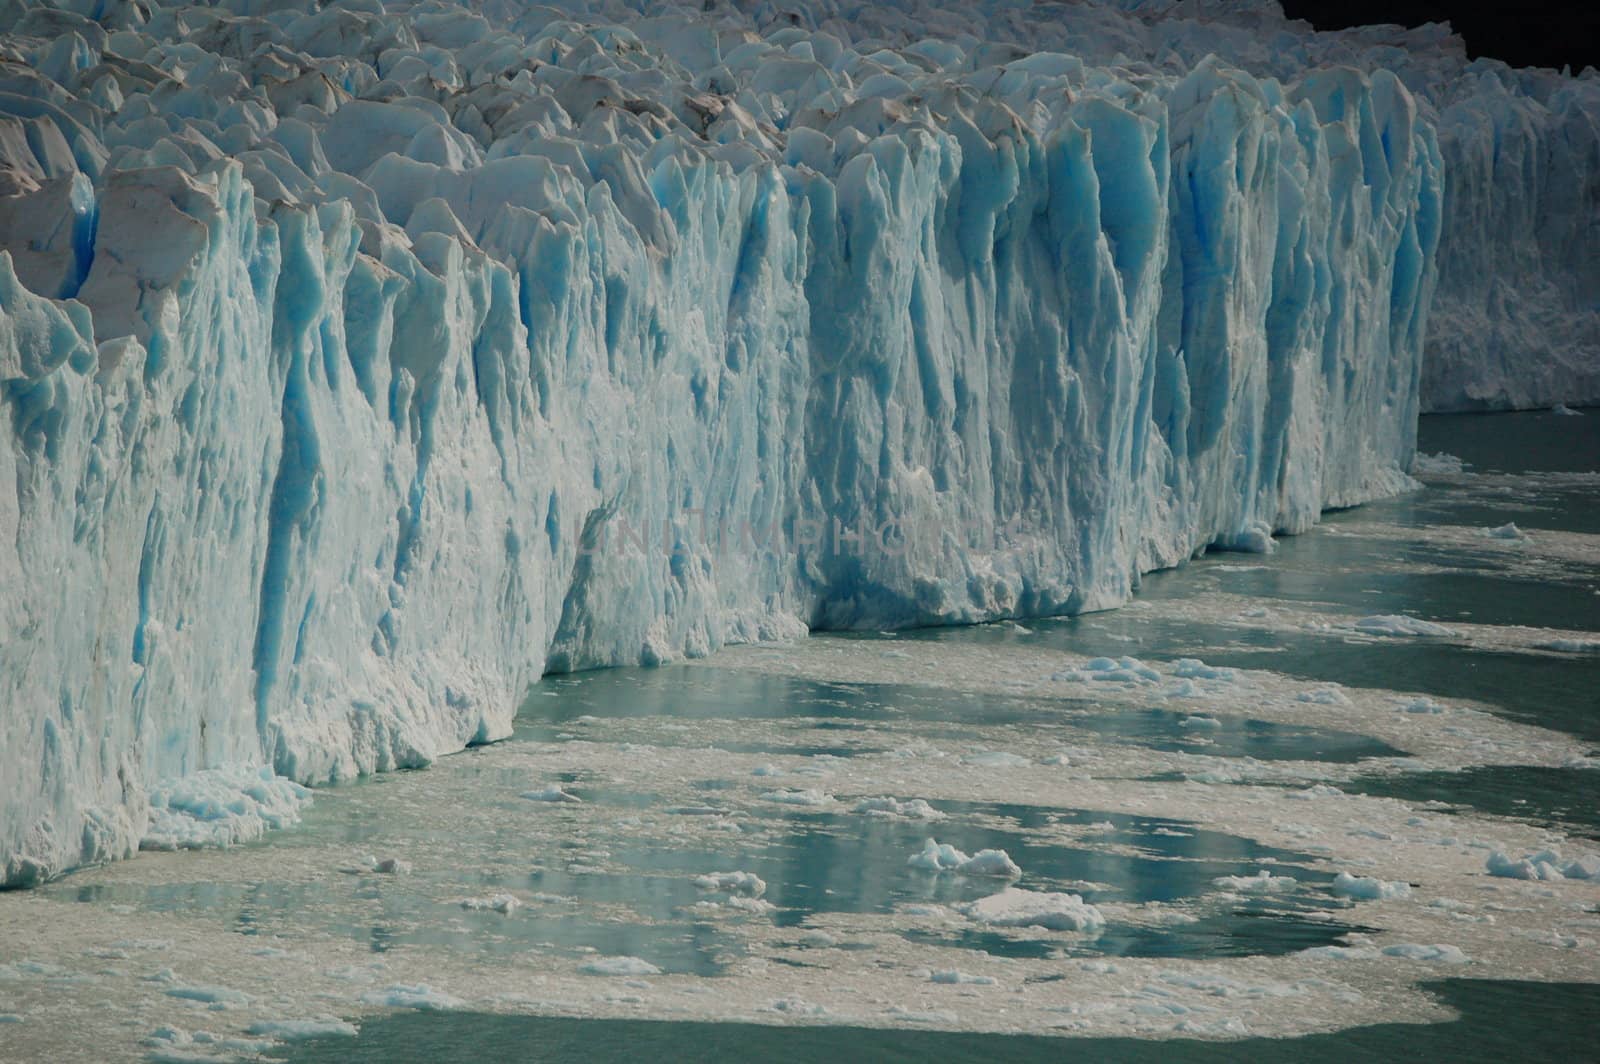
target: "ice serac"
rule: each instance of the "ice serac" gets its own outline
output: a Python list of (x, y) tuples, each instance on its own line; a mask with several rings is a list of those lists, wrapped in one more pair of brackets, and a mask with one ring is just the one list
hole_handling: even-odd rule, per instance
[[(1406, 484), (1445, 185), (1433, 123), (1397, 76), (1333, 63), (1270, 78), (1206, 55), (1154, 63), (1009, 46), (1010, 5), (977, 8), (995, 33), (975, 38), (968, 8), (836, 6), (820, 23), (770, 10), (421, 4), (235, 2), (216, 7), (10, 3), (0, 103), (8, 198), (1, 201), (0, 424), (0, 745), (7, 790), (0, 811), (0, 877), (21, 884), (138, 848), (232, 841), (294, 817), (299, 788), (400, 766), (507, 735), (518, 698), (543, 671), (654, 662), (813, 627), (896, 626), (1068, 612), (1124, 602), (1143, 573), (1211, 545), (1266, 550), (1273, 534)], [(1107, 7), (1096, 16), (1129, 28), (1146, 24)]]

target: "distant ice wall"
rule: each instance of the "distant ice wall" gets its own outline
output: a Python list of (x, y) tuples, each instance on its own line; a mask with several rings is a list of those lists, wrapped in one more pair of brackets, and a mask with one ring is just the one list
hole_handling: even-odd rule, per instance
[(265, 824), (284, 803), (250, 767), (314, 784), (404, 765), (507, 735), (518, 698), (543, 671), (659, 661), (816, 626), (887, 627), (1069, 612), (1124, 602), (1142, 573), (1212, 544), (1266, 550), (1270, 535), (1406, 484), (1444, 187), (1434, 130), (1396, 76), (1331, 66), (1278, 82), (1205, 57), (1176, 72), (992, 45), (959, 34), (889, 50), (871, 37), (715, 13), (579, 23), (544, 8), (347, 3), (160, 10), (128, 2), (26, 9), (0, 47), (0, 124), (7, 168), (0, 258), (0, 851), (4, 883), (30, 883), (82, 862), (126, 855), (150, 834), (149, 796), (202, 772), (212, 781), (165, 802), (157, 845), (173, 845), (178, 812)]
[(1543, 409), (1555, 405), (1600, 406), (1600, 75), (1591, 69), (1582, 80), (1559, 77), (1551, 71), (1516, 71), (1482, 63), (1461, 78), (1440, 114), (1447, 220), (1440, 247), (1440, 278), (1424, 360), (1423, 398), (1429, 410)]

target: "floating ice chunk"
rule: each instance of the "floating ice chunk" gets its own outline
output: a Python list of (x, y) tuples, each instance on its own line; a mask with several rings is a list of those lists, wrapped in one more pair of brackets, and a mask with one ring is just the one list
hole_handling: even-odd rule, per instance
[(579, 971), (585, 974), (610, 977), (637, 977), (661, 974), (661, 969), (655, 965), (640, 958), (632, 956), (612, 956), (595, 959), (580, 966)]
[(826, 931), (818, 929), (811, 929), (802, 933), (799, 939), (799, 945), (808, 948), (829, 948), (837, 945), (837, 938)]
[(1418, 452), (1413, 458), (1411, 469), (1412, 474), (1420, 476), (1435, 475), (1457, 475), (1463, 473), (1467, 466), (1460, 457), (1446, 453), (1428, 454)]
[(1565, 638), (1552, 639), (1535, 644), (1536, 649), (1549, 650), (1566, 653), (1593, 653), (1600, 652), (1600, 639), (1570, 638)]
[(520, 795), (521, 798), (532, 801), (555, 803), (581, 803), (582, 799), (565, 791), (559, 784), (551, 784), (542, 789), (525, 792)]
[(754, 873), (742, 871), (732, 871), (707, 874), (695, 877), (693, 881), (695, 886), (702, 890), (723, 892), (757, 899), (766, 892), (767, 883)]
[(1187, 679), (1199, 679), (1229, 682), (1235, 680), (1235, 670), (1231, 668), (1212, 666), (1199, 659), (1193, 658), (1181, 658), (1174, 663), (1172, 671), (1175, 676)]
[(1522, 541), (1529, 537), (1514, 523), (1508, 523), (1502, 526), (1481, 529), (1479, 534), (1487, 538), (1507, 541)]
[(1216, 718), (1205, 716), (1196, 715), (1183, 717), (1179, 722), (1180, 727), (1204, 730), (1213, 730), (1222, 728), (1222, 722)]
[(1588, 854), (1572, 860), (1564, 860), (1559, 853), (1549, 850), (1515, 859), (1500, 850), (1494, 850), (1486, 860), (1486, 869), (1491, 876), (1527, 880), (1600, 879), (1600, 855)]
[(1235, 893), (1244, 894), (1263, 894), (1293, 891), (1298, 885), (1298, 880), (1289, 876), (1273, 876), (1266, 868), (1251, 876), (1227, 876), (1214, 878), (1213, 885)]
[(1102, 681), (1138, 685), (1157, 683), (1161, 678), (1160, 673), (1135, 658), (1129, 657), (1116, 658), (1101, 657), (1092, 659), (1080, 666), (1065, 669), (1052, 674), (1052, 680), (1071, 682)]
[(832, 804), (836, 801), (833, 796), (817, 789), (782, 789), (763, 793), (759, 796), (764, 800), (782, 804), (807, 807), (818, 807)]
[(796, 1015), (822, 1017), (830, 1014), (828, 1009), (824, 1005), (808, 1002), (798, 997), (791, 996), (774, 1000), (768, 1007), (772, 1011), (790, 1015)]
[(1351, 704), (1350, 699), (1341, 691), (1334, 687), (1322, 687), (1311, 690), (1299, 692), (1296, 696), (1296, 700), (1303, 703), (1313, 704), (1346, 706)]
[(1429, 698), (1424, 696), (1402, 700), (1397, 707), (1400, 712), (1423, 715), (1436, 715), (1445, 713), (1445, 707)]
[(1600, 855), (1591, 853), (1571, 860), (1562, 865), (1561, 869), (1564, 876), (1569, 879), (1592, 880), (1600, 879)]
[(332, 1018), (315, 1019), (289, 1019), (256, 1021), (247, 1028), (247, 1034), (267, 1037), (275, 1040), (289, 1042), (336, 1037), (356, 1037), (360, 1031), (354, 1023)]
[(909, 865), (920, 870), (936, 872), (953, 871), (963, 875), (1014, 878), (1021, 877), (1021, 870), (1004, 850), (984, 849), (970, 856), (948, 844), (939, 844), (934, 838), (928, 838), (921, 851), (907, 860)]
[(489, 896), (463, 899), (460, 903), (462, 908), (475, 911), (492, 911), (504, 914), (509, 914), (519, 907), (521, 903), (515, 896), (503, 893), (498, 893)]
[(1022, 873), (1020, 868), (1004, 850), (984, 849), (979, 851), (957, 867), (956, 872), (966, 875), (1011, 878), (1019, 878)]
[(1383, 956), (1394, 957), (1422, 962), (1452, 964), (1468, 964), (1469, 958), (1457, 947), (1445, 944), (1430, 945), (1409, 943), (1399, 943), (1382, 948), (1381, 952)]
[(751, 770), (751, 775), (759, 777), (774, 777), (782, 774), (782, 770), (771, 764), (762, 764)]
[(954, 969), (932, 971), (928, 980), (936, 984), (955, 985), (996, 985), (996, 980), (990, 976), (968, 974)]
[(1409, 884), (1401, 881), (1386, 881), (1376, 878), (1357, 876), (1341, 871), (1336, 877), (1332, 885), (1334, 893), (1349, 897), (1370, 900), (1403, 899), (1411, 896), (1411, 888)]
[(1568, 406), (1564, 403), (1558, 403), (1551, 409), (1551, 413), (1559, 416), (1582, 417), (1583, 413)]
[(406, 1008), (424, 1011), (438, 1011), (462, 1008), (466, 1002), (445, 992), (435, 990), (427, 984), (394, 984), (384, 988), (364, 993), (361, 998), (363, 1004), (381, 1007)]
[(907, 864), (912, 867), (927, 871), (937, 871), (954, 870), (969, 859), (968, 855), (949, 844), (939, 844), (934, 838), (927, 838), (923, 849), (908, 859)]
[(862, 798), (854, 807), (854, 812), (880, 816), (896, 816), (909, 819), (932, 820), (942, 820), (947, 815), (936, 809), (923, 799), (913, 799), (902, 801), (892, 797)]
[(697, 912), (710, 913), (720, 911), (729, 911), (753, 914), (762, 914), (774, 911), (776, 906), (760, 898), (734, 894), (730, 894), (715, 900), (709, 899), (696, 902), (690, 908)]
[(1029, 891), (1014, 887), (955, 908), (975, 922), (994, 927), (1038, 927), (1050, 930), (1089, 932), (1097, 931), (1105, 926), (1105, 919), (1099, 910), (1076, 894)]
[(1454, 630), (1442, 625), (1420, 619), (1402, 615), (1372, 615), (1359, 620), (1352, 626), (1363, 633), (1390, 636), (1409, 636), (1450, 637), (1457, 634)]
[(264, 831), (298, 824), (302, 810), (311, 803), (311, 791), (294, 781), (274, 775), (270, 768), (223, 767), (163, 781), (150, 790), (150, 820), (139, 847), (145, 850), (171, 850), (230, 845), (258, 838)]

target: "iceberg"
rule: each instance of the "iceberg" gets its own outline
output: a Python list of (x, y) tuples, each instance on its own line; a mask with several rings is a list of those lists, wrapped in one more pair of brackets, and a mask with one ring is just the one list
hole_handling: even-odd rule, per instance
[[(517, 700), (542, 673), (701, 656), (721, 645), (831, 628), (963, 623), (1099, 609), (1126, 601), (1141, 576), (1211, 546), (1262, 551), (1336, 507), (1407, 488), (1418, 407), (1456, 402), (1423, 358), (1465, 367), (1470, 352), (1427, 324), (1435, 286), (1465, 307), (1484, 275), (1439, 264), (1442, 246), (1469, 244), (1510, 204), (1449, 194), (1450, 162), (1478, 115), (1522, 114), (1520, 155), (1485, 163), (1483, 196), (1557, 133), (1580, 153), (1597, 83), (1467, 64), (1441, 29), (1314, 34), (1268, 5), (1232, 4), (1217, 18), (1132, 1), (1054, 8), (1049, 21), (1008, 2), (829, 3), (810, 10), (660, 3), (236, 0), (192, 8), (122, 0), (0, 3), (0, 386), (0, 884), (22, 885), (151, 845), (187, 845), (172, 782), (206, 773), (201, 834), (231, 843), (292, 817), (300, 786), (409, 766), (509, 735)], [(1571, 308), (1595, 262), (1578, 202), (1550, 212), (1496, 292), (1540, 292), (1547, 335), (1569, 346), (1590, 320)], [(1539, 177), (1553, 204), (1582, 186), (1577, 160)], [(1461, 68), (1443, 110), (1432, 73)]]

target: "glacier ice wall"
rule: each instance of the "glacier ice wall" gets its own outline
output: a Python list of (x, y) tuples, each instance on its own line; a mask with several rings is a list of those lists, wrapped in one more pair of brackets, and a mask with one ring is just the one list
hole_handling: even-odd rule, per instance
[(904, 47), (925, 47), (924, 41), (986, 42), (983, 61), (1001, 65), (1026, 51), (1063, 51), (1098, 65), (1181, 76), (1212, 55), (1255, 75), (1291, 84), (1313, 69), (1339, 67), (1393, 72), (1413, 95), (1422, 120), (1436, 128), (1444, 175), (1437, 291), (1429, 316), (1421, 396), (1423, 411), (1520, 409), (1600, 405), (1600, 72), (1590, 67), (1580, 75), (1541, 69), (1515, 69), (1493, 59), (1467, 60), (1463, 42), (1442, 25), (1364, 27), (1318, 34), (1305, 22), (1286, 19), (1276, 0), (1104, 0), (1068, 4), (1033, 5), (993, 2), (945, 6), (913, 0), (834, 0), (793, 14), (806, 25), (835, 35)]
[(406, 765), (508, 734), (517, 699), (543, 671), (662, 661), (736, 641), (831, 627), (963, 622), (1099, 608), (1125, 601), (1140, 575), (1212, 544), (1264, 550), (1271, 534), (1406, 484), (1445, 186), (1435, 129), (1394, 73), (1333, 64), (1262, 78), (1213, 57), (1097, 61), (974, 38), (971, 8), (827, 6), (820, 26), (769, 7), (566, 11), (507, 3), (234, 3), (179, 9), (126, 0), (44, 6), (0, 0), (0, 193), (0, 768), (0, 880), (16, 885), (177, 837), (176, 810), (262, 822), (284, 815), (271, 772), (310, 785)]
[(1439, 286), (1431, 313), (1422, 391), (1428, 410), (1529, 409), (1556, 405), (1600, 406), (1600, 74), (1591, 67), (1580, 81), (1545, 71), (1516, 71), (1490, 64), (1478, 64), (1452, 86), (1438, 119), (1445, 165), (1445, 202), (1450, 220), (1441, 237)]

